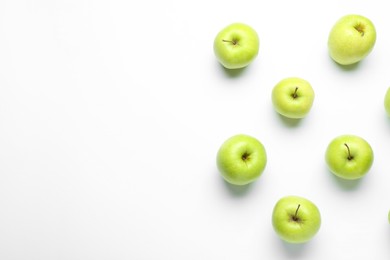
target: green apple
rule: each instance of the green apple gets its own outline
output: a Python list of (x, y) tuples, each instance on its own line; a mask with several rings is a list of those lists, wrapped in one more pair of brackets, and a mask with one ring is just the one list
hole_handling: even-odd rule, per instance
[(369, 171), (373, 163), (374, 157), (373, 151), (370, 145), (367, 141), (360, 137), (355, 135), (340, 135), (332, 140), (329, 144), (326, 150), (325, 157), (327, 165), (332, 173), (339, 177), (343, 179), (352, 180), (361, 178), (366, 175)]
[(308, 199), (298, 196), (285, 196), (278, 201), (274, 207), (272, 215), (272, 222), (274, 230), (281, 239), (289, 243), (304, 243), (309, 241), (316, 235), (320, 228), (321, 224), (321, 217), (320, 212), (316, 205)]
[(330, 31), (328, 38), (328, 48), (331, 58), (338, 63), (342, 65), (348, 65), (356, 63), (365, 58), (373, 49), (376, 41), (376, 30), (374, 24), (366, 17), (355, 14), (351, 14), (342, 17), (336, 22)]
[(214, 40), (214, 53), (218, 60), (225, 68), (230, 69), (236, 69), (243, 68), (247, 66), (257, 57), (259, 50), (259, 38), (257, 32), (251, 27), (245, 24), (241, 23), (234, 23), (227, 26), (220, 31), (216, 36)]
[(262, 143), (252, 136), (242, 134), (238, 134), (227, 139), (220, 147), (217, 154), (217, 166), (223, 178), (228, 182), (235, 185), (246, 185), (256, 180), (261, 175), (265, 168), (267, 161), (266, 151)]
[(388, 116), (390, 116), (390, 88), (388, 88), (386, 92), (384, 100), (384, 104), (385, 110)]
[(388, 213), (388, 220), (390, 224), (390, 210)]
[(295, 77), (290, 77), (282, 80), (275, 85), (272, 91), (272, 99), (273, 105), (276, 111), (280, 114), (284, 116), (289, 118), (293, 118), (297, 119), (305, 117), (310, 111), (314, 101), (315, 94), (313, 89), (309, 82), (303, 79)]

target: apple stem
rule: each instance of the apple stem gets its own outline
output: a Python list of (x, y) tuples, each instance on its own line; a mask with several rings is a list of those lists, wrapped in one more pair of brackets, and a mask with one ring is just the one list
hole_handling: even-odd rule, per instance
[(297, 216), (300, 206), (300, 204), (298, 204), (297, 208), (293, 217), (294, 222), (295, 221), (298, 221), (299, 220)]
[(237, 45), (238, 44), (236, 40), (227, 40), (223, 39), (222, 41), (224, 42), (228, 42), (234, 44), (232, 45)]
[(298, 87), (296, 87), (294, 93), (293, 92), (292, 96), (294, 99), (298, 97), (297, 93), (298, 89)]
[(348, 157), (347, 158), (348, 160), (352, 160), (353, 158), (353, 156), (351, 155), (349, 146), (345, 143), (343, 144), (346, 146), (348, 153)]

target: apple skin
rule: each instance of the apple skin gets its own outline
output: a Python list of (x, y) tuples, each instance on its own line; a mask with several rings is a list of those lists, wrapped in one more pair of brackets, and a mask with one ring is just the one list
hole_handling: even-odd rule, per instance
[(350, 65), (358, 62), (364, 59), (373, 49), (376, 41), (376, 30), (374, 24), (366, 17), (356, 14), (350, 14), (340, 18), (334, 25), (330, 31), (328, 38), (328, 48), (330, 56), (333, 60), (341, 65)]
[(272, 224), (275, 231), (280, 238), (286, 242), (296, 244), (305, 243), (312, 239), (318, 232), (321, 226), (321, 215), (317, 206), (311, 201), (305, 198), (298, 196), (285, 196), (278, 201), (275, 205), (272, 214)]
[(290, 77), (282, 80), (275, 85), (272, 91), (272, 102), (275, 110), (280, 114), (286, 117), (290, 118), (299, 119), (305, 117), (310, 111), (314, 101), (315, 95), (314, 91), (312, 87), (309, 82), (303, 79), (296, 77)]
[(243, 134), (238, 134), (227, 139), (220, 147), (217, 154), (217, 166), (223, 178), (228, 182), (235, 185), (245, 185), (251, 183), (261, 176), (265, 168), (267, 161), (266, 151), (262, 143), (254, 137)]
[(330, 171), (335, 175), (343, 179), (352, 180), (360, 179), (368, 173), (373, 163), (374, 158), (374, 154), (372, 149), (370, 145), (367, 141), (360, 137), (355, 135), (340, 135), (332, 140), (328, 145), (325, 155), (325, 159)]
[(390, 88), (388, 88), (386, 92), (384, 100), (384, 104), (385, 110), (388, 116), (390, 116)]
[(216, 36), (214, 40), (214, 52), (217, 59), (225, 68), (230, 69), (238, 69), (243, 68), (249, 65), (257, 57), (259, 50), (260, 41), (257, 32), (253, 28), (248, 25), (241, 23), (234, 23), (227, 26), (220, 31)]

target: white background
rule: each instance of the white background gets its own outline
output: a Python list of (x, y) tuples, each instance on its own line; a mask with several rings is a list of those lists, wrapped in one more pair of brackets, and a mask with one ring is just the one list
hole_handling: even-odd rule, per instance
[[(141, 259), (224, 259), (325, 259), (390, 259), (390, 233), (387, 215), (390, 205), (390, 121), (383, 108), (383, 97), (390, 84), (390, 20), (386, 1), (230, 1), (192, 1), (168, 0), (162, 1), (104, 0), (1, 0), (0, 9), (0, 260)], [(216, 169), (215, 158), (219, 146), (229, 137), (238, 133), (249, 134), (259, 139), (267, 149), (268, 163), (262, 177), (248, 187), (235, 187), (224, 182)], [(337, 19), (350, 12), (368, 16), (375, 24), (378, 36), (374, 50), (363, 62), (348, 68), (339, 67), (327, 55), (327, 39), (329, 30)], [(305, 245), (289, 245), (281, 241), (272, 229), (271, 214), (276, 200), (287, 195), (301, 195), (316, 203), (322, 213), (322, 226), (316, 237)], [(362, 181), (340, 181), (327, 170), (324, 160), (326, 145), (336, 136), (347, 133), (360, 135), (370, 143), (375, 153), (374, 165)], [(217, 31), (235, 21), (247, 23), (258, 32), (261, 43), (259, 55), (250, 66), (239, 72), (229, 73), (218, 64), (213, 53), (212, 44)], [(290, 76), (302, 77), (312, 83), (316, 98), (310, 114), (301, 121), (284, 120), (274, 111), (270, 97), (273, 86), (280, 80)]]

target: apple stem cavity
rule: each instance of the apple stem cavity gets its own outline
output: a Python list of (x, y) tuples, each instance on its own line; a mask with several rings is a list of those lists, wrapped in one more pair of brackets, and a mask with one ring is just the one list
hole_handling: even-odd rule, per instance
[(243, 161), (247, 161), (249, 158), (249, 153), (245, 152), (242, 156), (243, 157), (241, 157)]
[(365, 32), (364, 31), (364, 25), (360, 24), (358, 24), (355, 26), (354, 27), (361, 35), (363, 37)]
[(298, 91), (298, 87), (296, 87), (294, 93), (293, 92), (292, 96), (295, 100), (298, 96), (297, 91)]
[(348, 157), (347, 158), (348, 160), (352, 160), (353, 159), (353, 155), (352, 157), (349, 146), (345, 143), (343, 144), (346, 146), (348, 153)]

